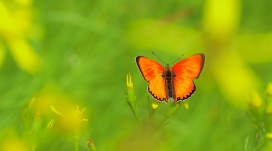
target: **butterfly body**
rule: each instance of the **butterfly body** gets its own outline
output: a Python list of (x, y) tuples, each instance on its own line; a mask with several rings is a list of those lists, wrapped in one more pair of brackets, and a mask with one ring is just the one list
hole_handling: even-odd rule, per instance
[[(165, 69), (162, 76), (165, 80), (165, 84), (166, 88), (165, 86), (166, 90), (164, 91), (168, 92), (166, 94), (166, 99), (171, 98), (175, 98), (175, 94), (174, 89), (173, 79), (175, 75), (172, 71), (170, 67), (169, 66), (168, 64), (165, 68)], [(168, 101), (167, 99), (166, 102)]]
[(173, 98), (175, 102), (181, 101), (191, 96), (195, 91), (195, 86), (193, 80), (194, 79), (198, 78), (202, 70), (204, 64), (205, 58), (205, 54), (197, 54), (192, 56), (178, 62), (171, 68), (168, 64), (164, 67), (158, 63), (148, 58), (141, 56), (136, 56), (136, 62), (139, 69), (144, 78), (148, 83), (148, 91), (156, 100), (168, 102), (169, 98)]

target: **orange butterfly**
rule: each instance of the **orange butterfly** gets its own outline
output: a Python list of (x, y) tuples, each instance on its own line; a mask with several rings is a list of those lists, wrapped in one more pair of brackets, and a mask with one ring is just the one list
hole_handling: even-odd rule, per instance
[(136, 56), (136, 62), (139, 69), (144, 78), (148, 83), (148, 91), (156, 100), (168, 102), (169, 98), (173, 98), (174, 102), (181, 101), (188, 98), (194, 93), (196, 88), (193, 80), (198, 78), (203, 68), (205, 60), (205, 55), (201, 53), (200, 54), (196, 54), (178, 62), (171, 68), (168, 64), (164, 67), (160, 64), (148, 58), (141, 56)]

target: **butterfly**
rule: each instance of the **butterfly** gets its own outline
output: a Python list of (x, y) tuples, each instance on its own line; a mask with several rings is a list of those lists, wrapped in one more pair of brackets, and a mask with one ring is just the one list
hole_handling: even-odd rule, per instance
[(195, 92), (196, 88), (193, 80), (198, 78), (203, 68), (205, 60), (205, 55), (202, 53), (196, 54), (178, 62), (171, 67), (167, 64), (165, 68), (159, 63), (148, 58), (143, 56), (136, 56), (136, 62), (138, 67), (143, 77), (148, 83), (148, 91), (156, 100), (168, 102), (169, 98), (172, 98), (176, 102), (182, 101), (188, 98)]

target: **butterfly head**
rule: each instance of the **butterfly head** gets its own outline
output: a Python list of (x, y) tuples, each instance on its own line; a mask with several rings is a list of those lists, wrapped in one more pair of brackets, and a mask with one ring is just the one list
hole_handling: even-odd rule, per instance
[(170, 65), (168, 64), (166, 64), (165, 68), (170, 68)]

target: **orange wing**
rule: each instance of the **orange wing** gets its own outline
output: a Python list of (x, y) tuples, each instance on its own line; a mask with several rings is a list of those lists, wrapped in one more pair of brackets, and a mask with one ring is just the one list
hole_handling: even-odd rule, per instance
[(198, 78), (203, 68), (205, 60), (205, 55), (203, 54), (196, 54), (181, 61), (177, 63), (172, 67), (172, 71), (174, 72), (175, 76), (173, 79), (175, 95), (174, 101), (177, 102), (177, 101), (186, 99), (192, 95), (195, 91), (196, 88), (194, 84), (193, 79), (194, 79)]
[(164, 67), (158, 63), (148, 58), (141, 56), (137, 56), (136, 58), (136, 62), (139, 69), (145, 80), (149, 83), (148, 87), (148, 91), (152, 96), (158, 100), (163, 101), (168, 101), (166, 94), (165, 80), (162, 76), (164, 71)]

